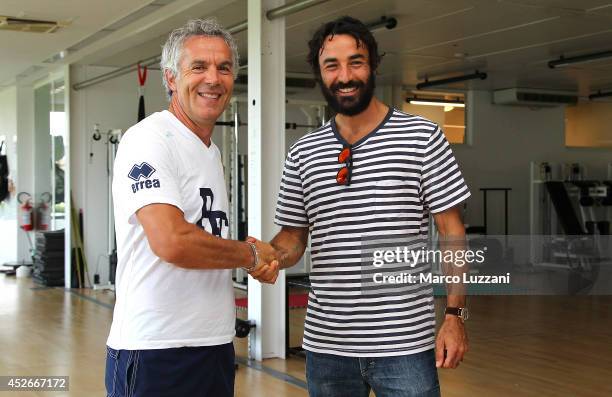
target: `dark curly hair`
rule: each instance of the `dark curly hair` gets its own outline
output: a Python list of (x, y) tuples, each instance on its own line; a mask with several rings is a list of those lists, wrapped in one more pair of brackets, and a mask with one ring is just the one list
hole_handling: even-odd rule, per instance
[(323, 24), (313, 35), (312, 39), (308, 42), (309, 50), (307, 57), (307, 61), (310, 65), (317, 81), (321, 82), (321, 73), (318, 59), (324, 44), (325, 39), (329, 36), (344, 34), (352, 36), (357, 42), (357, 46), (365, 45), (368, 51), (369, 57), (369, 62), (372, 73), (376, 71), (382, 57), (379, 55), (377, 43), (374, 37), (366, 25), (362, 22), (349, 16), (342, 16), (333, 21)]

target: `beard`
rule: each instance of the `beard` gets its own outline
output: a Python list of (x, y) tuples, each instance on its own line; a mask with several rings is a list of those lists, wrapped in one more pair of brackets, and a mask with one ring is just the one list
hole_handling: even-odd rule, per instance
[[(373, 98), (375, 86), (375, 74), (371, 73), (368, 79), (365, 83), (359, 80), (352, 80), (345, 83), (335, 83), (328, 87), (322, 82), (320, 82), (321, 91), (329, 106), (337, 113), (348, 116), (354, 116), (364, 111), (368, 106)], [(340, 97), (336, 96), (339, 90), (348, 88), (356, 88), (357, 92), (354, 96)]]

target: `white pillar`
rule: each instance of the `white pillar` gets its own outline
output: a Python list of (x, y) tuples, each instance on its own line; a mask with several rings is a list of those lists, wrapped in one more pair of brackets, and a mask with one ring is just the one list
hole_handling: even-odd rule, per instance
[[(285, 27), (284, 17), (270, 21), (265, 16), (266, 11), (284, 4), (282, 0), (249, 0), (248, 5), (248, 199), (248, 229), (249, 235), (269, 241), (279, 229), (273, 222), (277, 197), (285, 154)], [(265, 358), (285, 357), (285, 276), (282, 270), (275, 285), (263, 285), (249, 277), (248, 288), (248, 317), (257, 323), (250, 340), (250, 357), (259, 361)]]

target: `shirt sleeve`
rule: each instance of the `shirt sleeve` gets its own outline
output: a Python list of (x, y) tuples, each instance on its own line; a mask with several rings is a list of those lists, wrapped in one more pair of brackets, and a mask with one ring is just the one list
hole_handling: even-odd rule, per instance
[(436, 213), (441, 212), (458, 204), (464, 201), (470, 196), (470, 192), (466, 184), (453, 154), (449, 143), (440, 128), (436, 128), (434, 132), (430, 137), (427, 144), (423, 160), (421, 179), (421, 194), (423, 202), (431, 213)]
[(156, 133), (147, 131), (145, 140), (141, 137), (142, 133), (134, 136), (127, 136), (120, 142), (114, 165), (113, 195), (116, 217), (132, 224), (138, 223), (134, 214), (141, 208), (147, 205), (157, 203), (173, 205), (184, 212), (179, 186), (177, 171), (169, 149), (170, 137), (166, 138), (159, 137)]
[(309, 222), (305, 207), (303, 189), (299, 172), (299, 167), (292, 157), (291, 151), (287, 156), (284, 166), (277, 203), (275, 218), (275, 223), (280, 226), (309, 227)]

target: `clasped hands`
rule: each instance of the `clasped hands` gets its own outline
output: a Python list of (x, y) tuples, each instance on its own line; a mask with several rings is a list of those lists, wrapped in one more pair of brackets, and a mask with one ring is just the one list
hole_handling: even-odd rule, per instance
[(249, 273), (253, 278), (263, 283), (274, 284), (278, 276), (280, 268), (279, 252), (274, 247), (268, 243), (261, 241), (249, 236), (245, 241), (255, 244), (258, 255), (258, 265), (252, 270)]

